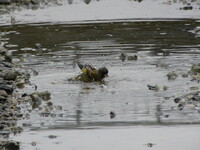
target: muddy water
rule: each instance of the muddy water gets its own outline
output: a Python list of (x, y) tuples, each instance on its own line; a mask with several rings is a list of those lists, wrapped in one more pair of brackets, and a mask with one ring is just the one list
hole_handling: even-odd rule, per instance
[[(51, 130), (56, 132), (56, 129), (101, 128), (105, 126), (114, 126), (155, 125), (166, 124), (170, 125), (199, 124), (200, 122), (199, 106), (189, 105), (180, 111), (174, 102), (174, 98), (186, 93), (194, 91), (191, 87), (199, 88), (199, 83), (191, 81), (191, 77), (183, 78), (182, 75), (188, 72), (193, 64), (199, 64), (200, 48), (200, 21), (191, 19), (183, 19), (143, 20), (139, 19), (137, 20), (114, 20), (110, 22), (104, 23), (87, 22), (75, 24), (33, 24), (9, 26), (2, 26), (0, 31), (4, 33), (4, 41), (8, 49), (13, 53), (15, 61), (20, 61), (25, 67), (35, 70), (40, 74), (32, 77), (31, 81), (38, 86), (38, 91), (42, 91), (49, 90), (52, 94), (51, 101), (55, 107), (49, 114), (43, 109), (36, 109), (31, 112), (28, 119), (19, 121), (19, 125), (28, 124), (25, 128), (24, 138), (28, 132), (32, 134), (30, 130), (36, 130), (36, 135), (43, 129)], [(106, 66), (109, 70), (109, 76), (105, 80), (105, 84), (73, 82), (66, 80), (81, 72), (76, 64), (78, 61), (91, 64), (96, 67)], [(119, 57), (123, 52), (129, 56), (138, 55), (138, 61), (123, 60)], [(178, 78), (172, 81), (168, 80), (166, 75), (174, 70), (178, 75)], [(160, 87), (159, 91), (153, 91), (148, 89), (147, 84), (152, 85), (157, 85)], [(35, 91), (34, 89), (27, 86), (23, 92)], [(164, 56), (164, 51), (169, 51), (169, 55)], [(169, 90), (163, 90), (163, 86), (167, 86)], [(109, 115), (112, 111), (115, 115), (113, 116)], [(59, 135), (61, 133), (51, 133)], [(24, 109), (25, 114), (28, 110)]]

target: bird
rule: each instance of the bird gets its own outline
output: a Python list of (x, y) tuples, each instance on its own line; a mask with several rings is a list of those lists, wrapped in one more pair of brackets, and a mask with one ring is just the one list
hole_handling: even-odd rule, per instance
[(81, 70), (82, 71), (80, 75), (77, 76), (73, 79), (79, 80), (84, 82), (88, 82), (103, 81), (104, 78), (107, 77), (108, 77), (108, 69), (106, 67), (102, 67), (98, 69), (97, 69), (92, 66), (88, 64), (84, 64), (84, 65), (79, 62), (77, 64), (78, 66)]

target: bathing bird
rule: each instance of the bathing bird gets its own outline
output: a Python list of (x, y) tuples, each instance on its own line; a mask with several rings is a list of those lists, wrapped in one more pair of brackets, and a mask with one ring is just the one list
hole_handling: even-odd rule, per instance
[(108, 69), (106, 67), (102, 67), (98, 69), (97, 69), (92, 66), (88, 64), (84, 64), (84, 65), (79, 62), (77, 64), (78, 66), (81, 70), (82, 71), (80, 75), (76, 76), (77, 77), (73, 78), (84, 82), (102, 81), (103, 81), (104, 78), (108, 76)]

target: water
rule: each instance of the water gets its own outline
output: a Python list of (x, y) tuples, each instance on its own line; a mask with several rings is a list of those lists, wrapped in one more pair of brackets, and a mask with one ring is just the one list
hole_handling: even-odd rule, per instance
[[(57, 122), (53, 125), (59, 125), (63, 123), (73, 124), (77, 124), (77, 112), (81, 111), (81, 124), (106, 124), (110, 122), (124, 124), (131, 122), (155, 122), (155, 109), (158, 104), (162, 105), (165, 114), (170, 114), (170, 118), (162, 118), (168, 122), (199, 122), (199, 115), (196, 111), (189, 108), (185, 110), (188, 114), (182, 112), (177, 110), (176, 105), (173, 101), (174, 97), (190, 91), (188, 87), (199, 86), (198, 83), (189, 81), (192, 78), (182, 78), (181, 75), (189, 71), (191, 66), (199, 62), (199, 39), (198, 34), (193, 34), (199, 27), (199, 23), (194, 20), (181, 20), (170, 20), (138, 21), (102, 23), (72, 24), (44, 25), (17, 25), (13, 27), (2, 27), (8, 33), (6, 37), (8, 40), (6, 45), (11, 44), (10, 49), (15, 57), (16, 61), (22, 57), (24, 65), (39, 72), (38, 76), (32, 77), (32, 82), (38, 85), (38, 90), (49, 90), (52, 94), (52, 102), (57, 105), (62, 105), (64, 110), (64, 116), (61, 118), (49, 119)], [(106, 85), (100, 85), (96, 83), (77, 83), (67, 81), (67, 79), (81, 72), (75, 63), (78, 61), (91, 64), (96, 67), (105, 66), (109, 69), (109, 77), (105, 79)], [(128, 55), (138, 55), (138, 61), (123, 61), (119, 58), (122, 52)], [(165, 91), (161, 90), (157, 92), (148, 90), (147, 84), (154, 85), (158, 84), (161, 88), (168, 85), (169, 90)], [(180, 76), (174, 81), (168, 81), (166, 76), (170, 71), (175, 71)], [(115, 119), (110, 119), (109, 115), (110, 111), (114, 111), (117, 115)], [(170, 56), (163, 56), (163, 51), (170, 51)], [(191, 112), (194, 116), (191, 119)], [(169, 100), (164, 99), (169, 96)], [(35, 45), (39, 44), (41, 48)]]
[[(51, 92), (51, 101), (54, 105), (54, 109), (46, 115), (45, 107), (47, 102), (43, 102), (42, 107), (31, 112), (28, 119), (18, 121), (19, 126), (23, 126), (24, 123), (31, 125), (23, 128), (25, 129), (21, 136), (12, 138), (17, 139), (23, 142), (24, 149), (31, 146), (30, 142), (36, 140), (40, 143), (38, 148), (43, 150), (45, 145), (41, 143), (55, 144), (54, 141), (45, 137), (52, 134), (63, 138), (56, 138), (58, 146), (62, 149), (68, 148), (73, 149), (73, 146), (58, 144), (71, 137), (64, 135), (69, 133), (72, 137), (72, 143), (76, 141), (78, 135), (85, 134), (82, 138), (94, 138), (93, 142), (97, 141), (99, 137), (94, 137), (86, 132), (91, 132), (98, 135), (102, 133), (102, 137), (112, 134), (117, 134), (116, 139), (108, 138), (111, 143), (114, 141), (121, 141), (118, 135), (123, 133), (122, 137), (127, 138), (127, 131), (133, 132), (140, 131), (139, 143), (136, 147), (142, 149), (146, 149), (145, 143), (154, 142), (157, 146), (161, 140), (157, 139), (159, 131), (169, 130), (169, 134), (164, 134), (165, 140), (171, 137), (172, 133), (177, 133), (176, 129), (180, 127), (184, 130), (191, 129), (192, 135), (197, 136), (195, 132), (199, 126), (200, 121), (199, 106), (187, 105), (183, 110), (179, 110), (176, 103), (174, 103), (174, 98), (187, 93), (192, 92), (191, 87), (195, 87), (199, 88), (199, 83), (191, 81), (191, 76), (183, 79), (182, 75), (188, 72), (193, 64), (199, 64), (200, 44), (200, 23), (196, 15), (195, 10), (186, 17), (181, 16), (186, 12), (181, 13), (180, 10), (174, 9), (179, 13), (173, 17), (162, 15), (165, 17), (152, 19), (154, 16), (134, 19), (127, 16), (123, 19), (119, 14), (117, 19), (109, 13), (107, 18), (105, 14), (95, 20), (92, 15), (89, 19), (79, 18), (76, 20), (65, 21), (56, 20), (48, 22), (50, 20), (35, 20), (31, 17), (27, 20), (20, 20), (14, 25), (10, 26), (3, 22), (0, 31), (4, 34), (3, 42), (9, 51), (13, 53), (14, 61), (19, 61), (26, 67), (37, 71), (40, 74), (32, 77), (30, 81), (38, 86), (38, 91), (43, 91), (47, 90)], [(66, 80), (81, 72), (76, 64), (78, 61), (91, 64), (96, 67), (106, 66), (109, 71), (109, 76), (105, 80), (105, 84), (91, 83), (71, 82)], [(121, 53), (139, 56), (137, 61), (120, 60)], [(173, 81), (169, 81), (166, 75), (174, 70), (178, 75), (178, 78)], [(141, 130), (152, 130), (153, 136), (146, 140), (142, 138), (147, 134)], [(161, 89), (157, 92), (148, 89), (147, 84), (152, 85), (158, 85)], [(23, 92), (32, 92), (35, 90), (31, 87), (27, 85)], [(102, 149), (109, 148), (109, 143), (106, 147), (105, 141), (101, 141), (99, 145), (103, 144)], [(188, 142), (190, 146), (194, 141), (189, 141), (183, 138), (180, 143)], [(169, 148), (164, 141), (161, 146), (156, 148)], [(30, 105), (25, 105), (23, 111), (27, 114), (27, 107), (30, 108)], [(95, 8), (98, 3), (92, 3), (89, 7)], [(34, 134), (34, 139), (30, 141), (25, 138), (30, 137)], [(127, 144), (127, 150), (132, 147), (129, 140)], [(83, 6), (84, 10), (86, 6), (81, 4), (77, 4), (72, 7)], [(169, 56), (162, 55), (165, 51), (169, 51)], [(114, 119), (110, 115), (111, 111), (115, 113)], [(87, 149), (93, 149), (92, 143), (84, 142), (92, 146)], [(163, 90), (163, 86), (169, 87), (167, 91)], [(132, 139), (134, 136), (131, 134), (128, 138)], [(189, 19), (192, 13), (194, 19)], [(85, 131), (81, 129), (91, 129), (93, 130)], [(79, 144), (74, 149), (80, 149)], [(195, 149), (197, 144), (191, 146)], [(148, 6), (145, 1), (143, 6)], [(56, 109), (62, 106), (62, 110)], [(191, 123), (194, 126), (186, 126)], [(99, 19), (109, 19), (110, 20), (97, 20)], [(106, 132), (108, 128), (111, 133)], [(22, 15), (15, 15), (18, 18)], [(126, 131), (120, 128), (127, 128)], [(103, 5), (105, 1), (99, 4)], [(138, 5), (141, 3), (133, 3)], [(179, 149), (184, 149), (184, 146)]]

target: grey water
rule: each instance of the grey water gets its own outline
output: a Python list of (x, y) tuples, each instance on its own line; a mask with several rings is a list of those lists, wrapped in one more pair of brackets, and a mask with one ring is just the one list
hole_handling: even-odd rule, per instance
[[(122, 20), (113, 21), (109, 23), (57, 24), (34, 24), (10, 26), (1, 27), (5, 34), (6, 45), (13, 54), (16, 60), (21, 60), (24, 66), (37, 71), (40, 75), (32, 77), (32, 82), (38, 86), (38, 90), (42, 91), (46, 90), (52, 92), (52, 102), (56, 105), (62, 105), (63, 109), (61, 113), (61, 117), (50, 117), (44, 118), (49, 121), (54, 128), (63, 126), (66, 127), (98, 125), (153, 124), (157, 122), (156, 114), (157, 106), (161, 107), (162, 114), (160, 119), (164, 122), (173, 123), (199, 123), (200, 119), (198, 111), (199, 107), (186, 108), (182, 111), (178, 110), (177, 105), (173, 102), (174, 98), (191, 91), (190, 87), (196, 86), (199, 87), (199, 83), (190, 81), (191, 77), (183, 78), (182, 74), (187, 73), (193, 64), (199, 64), (200, 45), (199, 40), (199, 22), (192, 19), (184, 19), (174, 20), (134, 20), (130, 21)], [(105, 80), (105, 84), (91, 83), (69, 82), (68, 79), (80, 73), (80, 71), (76, 64), (78, 61), (84, 63), (88, 63), (96, 67), (106, 66), (109, 70), (109, 76)], [(34, 117), (29, 120), (33, 126), (43, 120), (39, 115), (43, 111), (36, 111), (32, 113)], [(129, 55), (138, 55), (138, 61), (121, 60), (119, 56), (123, 53)], [(179, 76), (175, 81), (169, 81), (166, 75), (174, 70)], [(158, 85), (161, 89), (156, 92), (148, 89), (147, 84), (152, 85)], [(116, 117), (110, 119), (110, 112), (116, 113)], [(169, 51), (169, 56), (162, 55), (165, 51)], [(168, 90), (162, 90), (163, 86), (167, 86)]]

